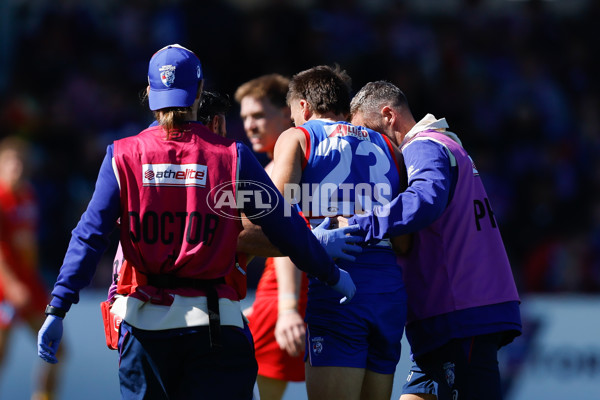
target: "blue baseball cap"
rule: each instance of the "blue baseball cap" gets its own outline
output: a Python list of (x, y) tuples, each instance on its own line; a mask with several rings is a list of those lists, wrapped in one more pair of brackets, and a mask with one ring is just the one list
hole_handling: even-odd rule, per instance
[(199, 82), (203, 79), (203, 75), (200, 60), (193, 52), (177, 44), (173, 44), (164, 47), (156, 52), (152, 57), (149, 63), (148, 72), (148, 81), (150, 88), (148, 96), (150, 110), (156, 110), (171, 107), (190, 107), (195, 101), (198, 89)]

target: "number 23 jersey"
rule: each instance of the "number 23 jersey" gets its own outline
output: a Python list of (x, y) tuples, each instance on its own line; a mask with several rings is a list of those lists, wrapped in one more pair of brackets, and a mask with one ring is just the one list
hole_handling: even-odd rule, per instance
[[(402, 160), (396, 160), (392, 144), (386, 137), (375, 131), (343, 121), (316, 119), (307, 122), (298, 128), (305, 133), (306, 145), (300, 189), (294, 200), (314, 227), (325, 217), (344, 216), (353, 215), (361, 210), (370, 211), (374, 206), (388, 203), (403, 189), (401, 181)], [(357, 293), (380, 293), (397, 291), (404, 288), (401, 270), (396, 261), (396, 256), (387, 241), (383, 241), (376, 245), (366, 247), (357, 257), (355, 262), (337, 261), (338, 265), (350, 273), (357, 287)], [(328, 291), (317, 280), (311, 279), (310, 288), (312, 297), (327, 296)]]
[(302, 197), (299, 204), (306, 217), (323, 217), (340, 215), (350, 216), (361, 210), (370, 211), (374, 206), (389, 203), (400, 191), (400, 172), (391, 143), (386, 137), (370, 129), (341, 121), (336, 122), (318, 119), (309, 121), (299, 127), (306, 135), (306, 148), (301, 185)]

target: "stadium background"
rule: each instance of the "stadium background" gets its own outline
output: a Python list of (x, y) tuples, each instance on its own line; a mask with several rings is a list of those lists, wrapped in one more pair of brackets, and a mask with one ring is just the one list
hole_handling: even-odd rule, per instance
[[(315, 65), (338, 63), (352, 75), (354, 91), (370, 80), (387, 79), (404, 89), (417, 119), (429, 113), (446, 118), (472, 155), (483, 178), (500, 225), (519, 288), (524, 300), (526, 334), (506, 357), (511, 367), (506, 376), (517, 377), (522, 365), (546, 365), (564, 385), (583, 376), (600, 381), (600, 353), (598, 341), (576, 336), (585, 332), (600, 338), (600, 323), (585, 325), (598, 316), (600, 277), (600, 81), (594, 61), (598, 50), (596, 24), (600, 15), (600, 3), (593, 0), (327, 0), (131, 1), (103, 0), (1, 0), (0, 5), (0, 137), (17, 134), (32, 140), (35, 149), (31, 164), (33, 182), (43, 202), (40, 236), (42, 269), (49, 284), (54, 281), (72, 230), (87, 205), (106, 146), (115, 139), (139, 132), (152, 118), (139, 96), (146, 86), (147, 61), (154, 51), (168, 43), (179, 43), (195, 51), (202, 60), (207, 88), (231, 95), (240, 83), (264, 73), (277, 72), (290, 75)], [(115, 239), (83, 301), (100, 321), (95, 303), (108, 284)], [(557, 323), (562, 328), (560, 339), (572, 347), (560, 348), (558, 360), (541, 351), (543, 333)], [(235, 102), (228, 118), (228, 135), (245, 141)], [(600, 382), (590, 388), (578, 381), (579, 398), (600, 398)], [(69, 340), (88, 343), (89, 335), (78, 332), (74, 315)], [(15, 381), (1, 378), (0, 396)], [(256, 264), (249, 283), (254, 287), (261, 270)], [(34, 343), (17, 335), (17, 344), (30, 348)], [(560, 315), (582, 318), (563, 323)], [(536, 377), (540, 387), (544, 386), (544, 377)], [(84, 374), (85, 369), (78, 368), (72, 374)], [(29, 377), (18, 374), (26, 386)], [(2, 372), (13, 373), (8, 363)]]

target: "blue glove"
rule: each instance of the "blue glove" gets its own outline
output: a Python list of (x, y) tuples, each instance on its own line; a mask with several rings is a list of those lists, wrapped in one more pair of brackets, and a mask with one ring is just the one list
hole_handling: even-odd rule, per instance
[(340, 304), (345, 304), (349, 302), (353, 297), (356, 291), (356, 287), (349, 273), (343, 269), (340, 268), (340, 278), (336, 284), (332, 286), (333, 289), (343, 294), (345, 296), (340, 300)]
[(48, 315), (38, 334), (38, 355), (45, 361), (49, 363), (54, 364), (58, 362), (56, 355), (63, 333), (63, 319), (54, 315)]
[(364, 240), (362, 236), (354, 235), (347, 235), (347, 233), (351, 233), (360, 230), (359, 225), (351, 225), (346, 227), (329, 230), (327, 229), (330, 224), (330, 219), (328, 216), (323, 222), (312, 230), (313, 234), (315, 235), (330, 257), (342, 259), (349, 261), (355, 261), (355, 257), (346, 253), (349, 252), (359, 253), (362, 251), (362, 247), (350, 243), (362, 242)]

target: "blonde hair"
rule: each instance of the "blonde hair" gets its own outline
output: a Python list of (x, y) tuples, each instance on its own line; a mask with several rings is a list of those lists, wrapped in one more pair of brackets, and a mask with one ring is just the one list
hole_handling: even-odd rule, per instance
[[(171, 134), (178, 131), (178, 127), (189, 121), (189, 113), (192, 112), (193, 105), (189, 107), (173, 107), (165, 108), (153, 111), (153, 116), (166, 133), (166, 138), (167, 140), (171, 138)], [(148, 102), (148, 89), (140, 94), (142, 102)], [(200, 80), (198, 84), (198, 94), (202, 93), (204, 81)]]
[(260, 100), (266, 98), (275, 106), (281, 109), (287, 107), (286, 97), (290, 80), (281, 74), (273, 73), (269, 74), (263, 75), (246, 82), (238, 87), (234, 95), (235, 100), (240, 104), (244, 97), (249, 96)]
[(167, 108), (159, 110), (153, 112), (155, 118), (166, 134), (166, 139), (170, 138), (172, 133), (176, 132), (181, 125), (188, 121), (188, 114), (192, 107), (186, 107), (184, 108)]

